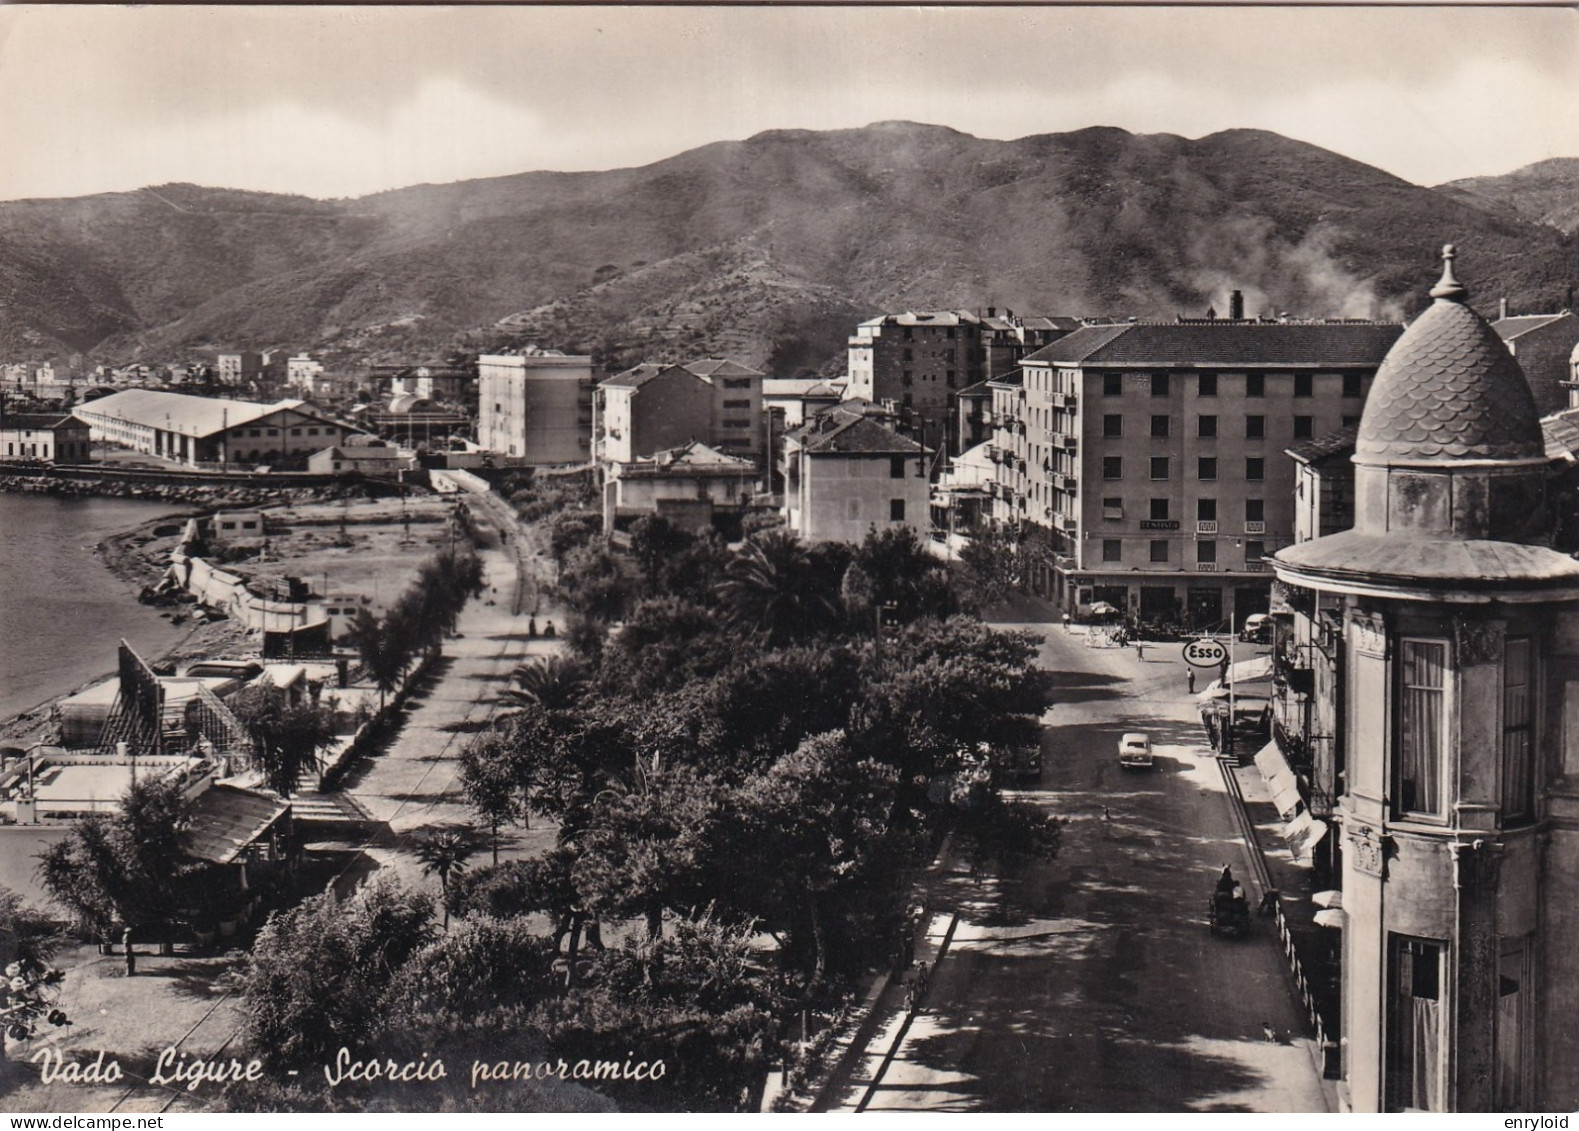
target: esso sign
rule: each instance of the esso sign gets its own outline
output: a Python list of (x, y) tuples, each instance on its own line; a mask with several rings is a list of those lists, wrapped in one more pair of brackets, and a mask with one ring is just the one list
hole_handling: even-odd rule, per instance
[(1212, 639), (1201, 639), (1187, 642), (1183, 648), (1183, 657), (1191, 665), (1204, 668), (1219, 667), (1228, 660), (1228, 651), (1222, 643)]

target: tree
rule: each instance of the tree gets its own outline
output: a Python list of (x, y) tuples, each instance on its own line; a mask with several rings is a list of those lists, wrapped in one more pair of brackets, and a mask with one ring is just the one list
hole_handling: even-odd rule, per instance
[(429, 831), (418, 839), (415, 851), (424, 875), (434, 875), (439, 879), (444, 905), (444, 924), (447, 929), (449, 920), (448, 897), (451, 879), (465, 869), (467, 863), (477, 850), (468, 830), (451, 827)]
[(386, 694), (396, 689), (399, 685), (409, 653), (409, 645), (403, 625), (389, 615), (379, 618), (366, 608), (358, 608), (346, 635), (357, 651), (361, 664), (380, 691), (380, 710), (384, 707)]
[(408, 890), (392, 879), (376, 878), (344, 900), (331, 891), (309, 898), (296, 907), (272, 914), (259, 934), (241, 976), (246, 1044), (271, 1068), (312, 1068), (331, 1062), (340, 1046), (355, 1048), (370, 1041), (383, 1025), (390, 988), (396, 971), (434, 936), (431, 901), (425, 894)]
[(650, 514), (638, 518), (630, 529), (630, 551), (639, 566), (646, 591), (650, 593), (667, 592), (671, 572), (678, 558), (696, 542), (695, 538), (660, 515)]
[(0, 887), (0, 962), (5, 962), (4, 978), (0, 980), (0, 1060), (4, 1059), (4, 1039), (27, 1040), (35, 1036), (42, 1022), (57, 1027), (68, 1023), (68, 1016), (56, 1006), (65, 972), (48, 964), (61, 938), (45, 913), (23, 905), (20, 895)]
[(92, 814), (73, 826), (67, 836), (39, 854), (39, 878), (50, 897), (96, 931), (100, 938), (111, 937), (118, 927), (155, 931), (167, 938), (178, 912), (182, 879), (202, 866), (183, 851), (182, 842), (189, 824), (190, 805), (176, 782), (143, 779), (129, 787), (114, 814)]
[(469, 805), (489, 826), (493, 864), (498, 864), (499, 831), (502, 826), (520, 819), (530, 820), (526, 799), (519, 795), (517, 782), (507, 752), (507, 740), (503, 734), (495, 730), (479, 734), (463, 750), (460, 762), (462, 787)]
[(589, 674), (586, 664), (577, 659), (556, 655), (517, 666), (510, 675), (515, 686), (504, 690), (499, 697), (507, 709), (495, 715), (495, 719), (509, 717), (527, 705), (537, 705), (549, 710), (568, 710), (576, 704), (587, 689)]
[(806, 549), (796, 536), (784, 530), (770, 530), (748, 538), (735, 558), (729, 562), (717, 593), (734, 624), (763, 633), (771, 646), (815, 634), (831, 624), (835, 616), (837, 587), (825, 588)]
[(1002, 526), (992, 525), (974, 534), (959, 555), (963, 568), (965, 596), (968, 602), (980, 610), (999, 604), (1011, 595), (1020, 582), (1022, 568), (1019, 543)]
[(272, 685), (251, 685), (237, 692), (230, 702), (230, 708), (246, 729), (252, 741), (254, 759), (263, 771), (268, 787), (283, 798), (289, 798), (305, 772), (322, 768), (321, 753), (336, 742), (333, 711), (312, 703), (291, 704), (287, 691)]

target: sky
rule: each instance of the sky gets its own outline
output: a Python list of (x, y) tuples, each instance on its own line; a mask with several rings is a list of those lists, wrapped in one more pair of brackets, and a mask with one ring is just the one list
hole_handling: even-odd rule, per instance
[(835, 129), (899, 119), (946, 125), (982, 137), (1006, 139), (1101, 125), (1197, 137), (1227, 128), (1259, 127), (1329, 148), (1421, 184), (1508, 171), (1544, 158), (1579, 155), (1579, 115), (1573, 112), (1572, 78), (1579, 73), (1579, 12), (1562, 8), (989, 7), (117, 7), (0, 5), (0, 199), (71, 196), (177, 182), (338, 198), (402, 187), (545, 169), (576, 171), (640, 165), (701, 145), (778, 128)]

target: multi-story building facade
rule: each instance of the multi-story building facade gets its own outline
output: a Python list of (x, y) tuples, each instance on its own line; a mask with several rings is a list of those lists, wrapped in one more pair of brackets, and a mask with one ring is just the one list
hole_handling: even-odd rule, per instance
[(788, 528), (809, 542), (836, 541), (861, 542), (869, 530), (909, 524), (924, 538), (930, 536), (928, 452), (916, 441), (903, 435), (871, 415), (835, 407), (817, 415), (784, 436), (784, 515)]
[(928, 446), (958, 451), (955, 393), (996, 374), (1011, 371), (1020, 358), (1066, 333), (1079, 323), (1072, 319), (1020, 318), (990, 308), (985, 318), (967, 311), (908, 312), (882, 315), (859, 324), (848, 343), (848, 383), (844, 396), (880, 403), (891, 402), (900, 413), (901, 426), (921, 437)]
[(533, 348), (516, 353), (480, 356), (478, 360), (478, 443), (481, 448), (537, 467), (586, 463), (591, 457), (593, 379), (591, 357)]
[(1390, 323), (1210, 319), (1087, 325), (1024, 359), (1016, 373), (993, 381), (992, 455), (999, 469), (993, 517), (1001, 525), (1013, 525), (1031, 545), (1029, 585), (1072, 612), (1106, 601), (1140, 620), (1206, 627), (1267, 611), (1270, 576), (1262, 558), (1292, 540), (1294, 473), (1287, 446), (1358, 422), (1371, 377), (1403, 327)]
[(760, 469), (766, 467), (767, 421), (763, 398), (763, 373), (727, 359), (707, 358), (676, 365), (642, 364), (601, 381), (596, 394), (595, 457), (604, 464), (628, 463), (696, 440), (733, 457), (751, 459)]
[(1337, 679), (1330, 724), (1342, 730), (1344, 758), (1333, 816), (1341, 837), (1341, 1102), (1350, 1111), (1568, 1111), (1579, 1105), (1579, 1065), (1567, 1043), (1579, 1016), (1579, 562), (1551, 547), (1552, 467), (1532, 393), (1496, 332), (1470, 308), (1451, 268), (1451, 249), (1432, 304), (1397, 341), (1378, 372), (1354, 442), (1354, 528), (1283, 548), (1272, 561), (1279, 579), (1311, 619), (1332, 622), (1324, 638)]

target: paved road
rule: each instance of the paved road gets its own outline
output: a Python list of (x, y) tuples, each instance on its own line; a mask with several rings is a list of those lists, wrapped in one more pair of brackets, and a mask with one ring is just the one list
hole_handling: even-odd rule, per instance
[[(836, 1094), (844, 1110), (1137, 1111), (1211, 1110), (1325, 1111), (1325, 1102), (1270, 926), (1259, 919), (1248, 941), (1213, 938), (1204, 924), (1204, 908), (1218, 870), (1227, 862), (1240, 877), (1249, 874), (1219, 771), (1201, 735), (1177, 646), (1148, 648), (1143, 662), (1132, 649), (1087, 649), (1080, 634), (1040, 624), (1047, 636), (1041, 662), (1055, 674), (1059, 702), (1048, 718), (1041, 782), (1025, 795), (1067, 819), (1062, 850), (1055, 862), (977, 882), (951, 868), (939, 880), (928, 952), (944, 940), (951, 911), (958, 915), (921, 1012), (907, 1021), (895, 990), (879, 1004), (886, 1014), (866, 1057)], [(1119, 770), (1116, 740), (1126, 730), (1146, 730), (1153, 736), (1156, 766), (1150, 773)]]

